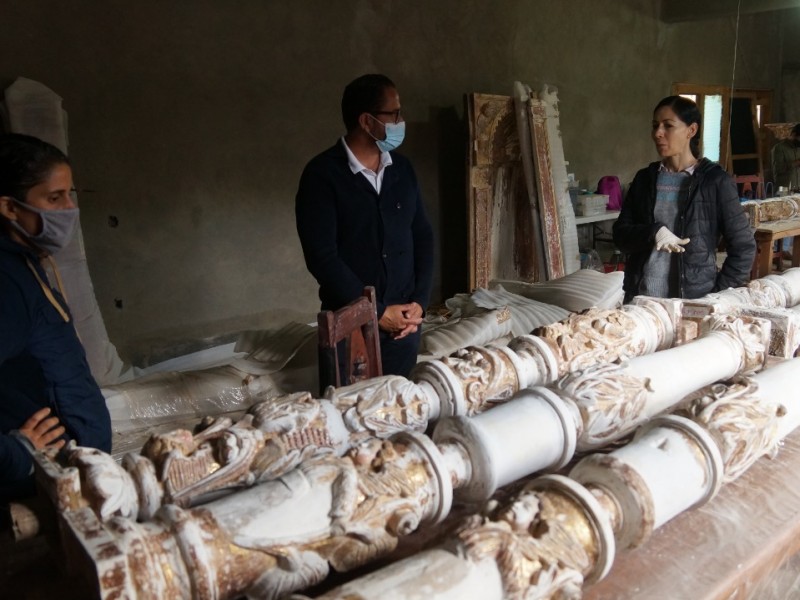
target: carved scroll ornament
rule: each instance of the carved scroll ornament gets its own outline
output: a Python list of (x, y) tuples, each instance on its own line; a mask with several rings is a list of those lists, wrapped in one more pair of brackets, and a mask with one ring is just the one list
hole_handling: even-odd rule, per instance
[(641, 331), (637, 331), (636, 322), (625, 310), (612, 310), (590, 309), (581, 313), (573, 313), (566, 319), (554, 324), (537, 328), (533, 334), (547, 341), (559, 359), (559, 377), (598, 364), (615, 362), (619, 359), (643, 354)]
[(729, 384), (718, 383), (701, 390), (687, 399), (686, 404), (677, 414), (685, 414), (702, 425), (712, 434), (720, 449), (725, 467), (723, 481), (727, 483), (736, 479), (764, 454), (774, 456), (779, 447), (778, 423), (787, 411), (777, 399), (766, 399), (760, 396), (757, 383), (742, 376)]
[[(139, 454), (127, 454), (123, 460), (124, 471), (115, 465), (108, 466), (106, 471), (115, 473), (113, 477), (95, 469), (82, 475), (87, 490), (98, 486), (108, 488), (105, 496), (134, 495), (138, 500), (138, 508), (132, 512), (142, 520), (150, 519), (162, 504), (169, 503), (184, 507), (191, 506), (222, 490), (230, 491), (279, 477), (304, 461), (327, 455), (340, 455), (361, 440), (374, 437), (386, 438), (400, 431), (424, 430), (428, 423), (429, 400), (419, 387), (402, 377), (389, 376), (366, 381), (332, 391), (327, 400), (316, 400), (307, 392), (286, 395), (255, 404), (237, 423), (228, 418), (204, 419), (195, 435), (184, 429), (151, 436)], [(98, 494), (91, 501), (99, 514), (116, 514)]]
[(425, 522), (438, 520), (448, 512), (452, 490), (435, 447), (421, 435), (404, 434), (393, 441), (371, 440), (351, 450), (344, 458), (322, 457), (310, 461), (276, 481), (268, 482), (188, 510), (171, 504), (161, 508), (152, 522), (138, 523), (120, 516), (101, 522), (90, 509), (79, 509), (62, 514), (83, 551), (75, 557), (89, 573), (96, 573), (100, 595), (143, 598), (187, 597), (227, 599), (251, 597), (274, 599), (319, 582), (327, 576), (330, 565), (341, 572), (366, 563), (396, 547), (398, 536), (406, 535)]
[(578, 426), (579, 446), (583, 448), (599, 447), (619, 438), (632, 430), (646, 418), (646, 409), (649, 389), (647, 379), (632, 375), (624, 365), (599, 365), (561, 378), (554, 387), (575, 403), (580, 411), (581, 422)]

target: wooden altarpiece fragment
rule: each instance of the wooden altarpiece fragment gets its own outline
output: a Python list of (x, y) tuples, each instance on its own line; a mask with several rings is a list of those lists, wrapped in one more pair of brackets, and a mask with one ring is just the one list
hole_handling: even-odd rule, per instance
[(513, 101), (509, 96), (482, 94), (470, 94), (466, 97), (469, 128), (468, 174), (469, 203), (468, 212), (469, 236), (469, 284), (471, 289), (486, 287), (491, 280), (505, 278), (537, 282), (545, 275), (537, 270), (536, 237), (541, 235), (534, 225), (531, 215), (535, 211), (526, 188)]

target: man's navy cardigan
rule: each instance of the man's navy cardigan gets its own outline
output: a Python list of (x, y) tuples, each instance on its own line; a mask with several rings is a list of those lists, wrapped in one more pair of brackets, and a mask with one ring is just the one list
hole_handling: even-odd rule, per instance
[(386, 167), (379, 195), (362, 174), (351, 172), (345, 150), (340, 142), (311, 160), (302, 174), (296, 199), (296, 224), (308, 269), (320, 285), (319, 293), (323, 310), (334, 310), (361, 296), (363, 288), (368, 285), (376, 286), (379, 319), (388, 305), (416, 302), (425, 310), (430, 299), (433, 269), (433, 231), (425, 213), (417, 180), (411, 164), (404, 156), (391, 152), (392, 164)]

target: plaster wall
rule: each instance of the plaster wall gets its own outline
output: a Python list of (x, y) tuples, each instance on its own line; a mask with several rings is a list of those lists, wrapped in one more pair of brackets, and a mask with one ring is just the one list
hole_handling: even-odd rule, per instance
[(782, 58), (783, 70), (780, 85), (780, 120), (784, 122), (800, 122), (800, 34), (800, 9), (792, 11), (785, 11), (785, 17), (782, 21)]
[[(669, 24), (660, 21), (657, 0), (501, 0), (494, 2), (403, 0), (302, 1), (192, 0), (126, 2), (115, 0), (58, 3), (28, 0), (3, 7), (4, 52), (0, 53), (0, 83), (5, 87), (18, 75), (41, 81), (62, 96), (69, 115), (70, 146), (78, 187), (93, 190), (80, 195), (86, 249), (98, 299), (111, 338), (125, 358), (140, 364), (190, 349), (188, 340), (205, 340), (240, 329), (312, 320), (318, 308), (315, 282), (306, 271), (294, 224), (293, 202), (298, 178), (305, 162), (343, 134), (338, 105), (344, 84), (364, 72), (385, 72), (397, 82), (408, 127), (403, 150), (415, 163), (438, 241), (434, 302), (467, 289), (464, 92), (509, 93), (516, 78), (536, 88), (545, 82), (559, 86), (565, 154), (571, 169), (588, 186), (607, 173), (626, 181), (654, 156), (649, 131), (652, 106), (677, 82), (727, 85), (733, 72), (735, 17)], [(781, 75), (778, 13), (742, 16), (736, 67), (736, 86), (774, 88)]]

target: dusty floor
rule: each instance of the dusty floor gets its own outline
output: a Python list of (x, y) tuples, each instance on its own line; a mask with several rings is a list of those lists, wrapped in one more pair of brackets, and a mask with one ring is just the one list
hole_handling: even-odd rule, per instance
[(40, 537), (20, 542), (14, 542), (9, 529), (4, 528), (0, 535), (0, 594), (4, 598), (20, 600), (51, 600), (55, 598), (62, 600), (86, 600), (92, 597), (80, 580), (63, 573), (50, 549), (46, 538)]

